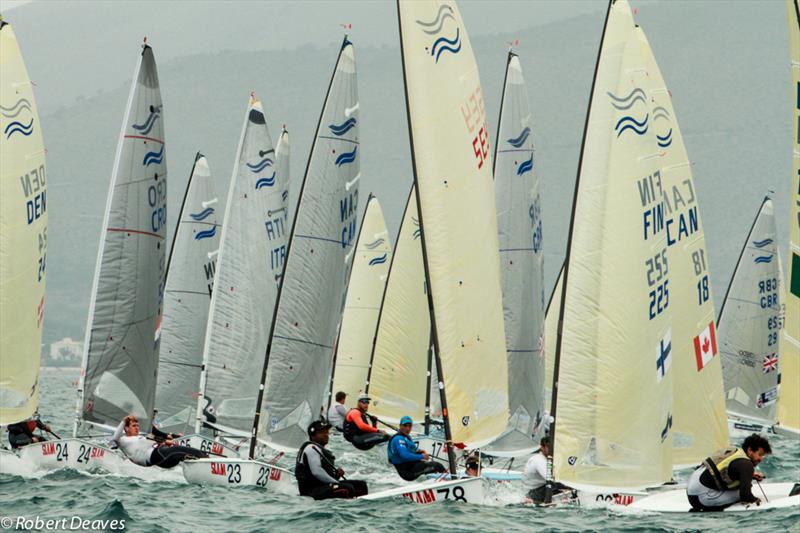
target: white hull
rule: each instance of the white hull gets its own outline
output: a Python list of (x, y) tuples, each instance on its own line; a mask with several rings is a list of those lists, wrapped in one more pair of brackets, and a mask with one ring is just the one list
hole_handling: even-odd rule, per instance
[(431, 481), (403, 486), (363, 496), (358, 499), (369, 500), (376, 500), (390, 498), (403, 498), (414, 503), (425, 504), (447, 501), (452, 501), (464, 503), (482, 504), (484, 500), (484, 491), (483, 484), (480, 478), (467, 478), (451, 481)]
[(771, 425), (764, 423), (733, 417), (729, 417), (727, 422), (730, 438), (734, 440), (742, 439), (754, 433), (775, 434), (775, 431)]
[(787, 427), (776, 424), (772, 429), (776, 434), (781, 436), (794, 438), (796, 439), (800, 438), (800, 429)]
[(240, 457), (240, 453), (247, 454), (248, 451), (247, 446), (237, 448), (223, 443), (203, 435), (197, 434), (189, 434), (174, 440), (175, 445), (188, 446), (197, 449), (215, 456), (234, 457)]
[(446, 460), (448, 456), (447, 447), (443, 440), (424, 435), (417, 437), (413, 437), (413, 441), (417, 444), (418, 449), (428, 452), (433, 458)]
[(31, 444), (18, 449), (16, 453), (22, 461), (34, 471), (47, 471), (60, 469), (66, 467), (83, 471), (96, 471), (119, 472), (126, 461), (120, 454), (104, 446), (84, 440), (70, 438)]
[[(793, 507), (800, 507), (800, 494), (789, 496), (794, 483), (762, 483), (761, 487), (766, 495), (767, 501), (763, 501), (759, 506), (753, 505), (736, 504), (725, 509), (725, 512), (761, 511), (774, 508)], [(667, 491), (650, 496), (634, 503), (630, 507), (635, 509), (658, 512), (669, 512), (674, 513), (689, 512), (691, 508), (687, 498), (685, 489)], [(754, 486), (753, 493), (762, 500), (766, 499), (758, 488)]]
[(298, 494), (294, 476), (291, 471), (260, 461), (236, 458), (215, 458), (207, 459), (188, 460), (182, 464), (184, 476), (188, 482), (192, 484), (226, 486), (252, 486), (287, 494)]

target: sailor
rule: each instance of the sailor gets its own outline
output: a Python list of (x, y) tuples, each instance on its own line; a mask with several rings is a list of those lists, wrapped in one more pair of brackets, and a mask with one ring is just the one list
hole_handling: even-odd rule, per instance
[(760, 505), (760, 499), (753, 495), (751, 490), (752, 480), (761, 481), (765, 477), (760, 473), (755, 471), (755, 467), (773, 450), (765, 437), (754, 433), (746, 438), (741, 447), (731, 447), (720, 450), (711, 455), (692, 473), (687, 484), (687, 496), (693, 511), (722, 511), (727, 507), (739, 502)]
[[(547, 477), (547, 461), (551, 453), (551, 444), (550, 437), (546, 436), (541, 438), (539, 450), (532, 455), (526, 463), (522, 477), (522, 481), (523, 487), (527, 490), (525, 503), (541, 503), (545, 502)], [(559, 483), (553, 483), (553, 492), (554, 494), (571, 489)]]
[(345, 439), (352, 443), (355, 447), (361, 450), (368, 450), (380, 443), (388, 441), (389, 437), (385, 432), (377, 429), (377, 418), (371, 416), (367, 413), (371, 399), (367, 394), (361, 394), (358, 398), (357, 407), (353, 408), (347, 413), (343, 427), (343, 432)]
[(136, 464), (144, 467), (157, 466), (166, 469), (172, 468), (187, 458), (205, 458), (209, 456), (204, 452), (191, 447), (174, 445), (172, 439), (180, 435), (162, 432), (156, 428), (153, 428), (153, 436), (156, 440), (150, 440), (147, 436), (139, 434), (139, 423), (137, 417), (133, 415), (127, 415), (120, 423), (110, 440), (118, 445), (129, 459)]
[(329, 440), (329, 432), (331, 425), (324, 421), (315, 420), (309, 425), (307, 430), (309, 438), (300, 448), (297, 454), (295, 474), (298, 484), (299, 493), (304, 496), (309, 496), (317, 500), (333, 498), (352, 498), (368, 494), (367, 482), (359, 480), (344, 480), (344, 470), (335, 466), (335, 455), (325, 448)]
[(419, 450), (417, 444), (409, 437), (413, 422), (410, 416), (403, 416), (400, 421), (399, 431), (390, 438), (387, 448), (388, 460), (396, 469), (401, 478), (407, 481), (412, 481), (423, 475), (435, 473), (442, 473), (446, 471), (445, 467), (441, 464), (431, 460), (429, 454), (423, 450)]
[(51, 433), (51, 428), (40, 420), (38, 416), (20, 422), (8, 425), (8, 436), (11, 447), (14, 449), (33, 443), (43, 442), (48, 439), (40, 435), (35, 435), (34, 430), (41, 429)]
[(480, 473), (480, 459), (479, 454), (473, 453), (466, 458), (465, 465), (465, 473), (467, 477), (479, 477)]
[(335, 396), (335, 402), (330, 407), (327, 414), (327, 420), (329, 424), (337, 430), (342, 431), (344, 422), (347, 415), (347, 410), (345, 406), (345, 402), (347, 394), (343, 391), (338, 391)]

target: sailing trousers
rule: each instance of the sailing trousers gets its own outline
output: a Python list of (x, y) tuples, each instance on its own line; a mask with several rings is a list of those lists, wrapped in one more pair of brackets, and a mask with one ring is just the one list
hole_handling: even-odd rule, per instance
[(429, 474), (446, 472), (444, 465), (435, 461), (412, 461), (394, 465), (400, 477), (407, 481), (413, 481), (421, 476)]
[(336, 483), (318, 485), (312, 489), (308, 495), (312, 497), (316, 500), (321, 500), (333, 498), (338, 498), (349, 499), (365, 495), (369, 492), (365, 481), (357, 480), (343, 480)]
[(165, 469), (173, 468), (187, 458), (207, 458), (208, 454), (194, 448), (186, 446), (161, 446), (153, 450), (149, 460), (149, 466), (158, 466)]
[(358, 450), (368, 450), (380, 443), (386, 442), (390, 439), (389, 435), (381, 433), (363, 433), (354, 436), (351, 442)]

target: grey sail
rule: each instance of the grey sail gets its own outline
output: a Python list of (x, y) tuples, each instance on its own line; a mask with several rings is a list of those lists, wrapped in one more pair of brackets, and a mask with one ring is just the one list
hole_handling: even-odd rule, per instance
[(159, 349), (159, 337), (165, 273), (167, 174), (163, 110), (155, 61), (151, 47), (144, 45), (137, 64), (117, 148), (102, 231), (88, 319), (80, 394), (79, 418), (91, 424), (114, 426), (128, 413), (137, 414), (145, 428), (149, 427), (154, 401)]
[(154, 424), (165, 431), (187, 433), (194, 429), (202, 363), (203, 350), (221, 230), (221, 211), (207, 159), (198, 152), (190, 175), (168, 261), (164, 301), (164, 311), (155, 405), (159, 417), (154, 417)]
[(356, 68), (353, 45), (345, 38), (341, 48), (319, 121), (300, 194), (291, 236), (289, 253), (264, 367), (264, 393), (260, 413), (254, 420), (254, 428), (259, 428), (259, 436), (275, 447), (296, 449), (307, 437), (306, 430), (309, 423), (320, 415), (328, 385), (332, 354), (342, 309), (348, 272), (347, 259), (355, 244), (356, 237), (359, 171), (360, 167), (359, 122)]
[(744, 245), (725, 298), (718, 321), (718, 330), (726, 398), (726, 406), (729, 416), (760, 422), (771, 426), (775, 420), (778, 388), (780, 341), (782, 326), (780, 291), (781, 278), (773, 204), (769, 198), (765, 198)]
[[(290, 168), (290, 144), (288, 131), (284, 125), (275, 148), (276, 160), (276, 166), (278, 174), (282, 177), (284, 188), (281, 194), (283, 201), (286, 206), (285, 217), (287, 224), (292, 223), (288, 212), (293, 210), (289, 208), (289, 200), (291, 183)], [(286, 229), (287, 235), (291, 234), (291, 228), (287, 225)]]
[(217, 268), (204, 347), (205, 370), (200, 390), (205, 391), (198, 399), (198, 432), (201, 418), (212, 425), (231, 432), (249, 432), (254, 414), (261, 370), (268, 339), (268, 325), (272, 320), (286, 249), (286, 203), (283, 199), (285, 177), (277, 172), (275, 154), (261, 103), (253, 96), (247, 109), (230, 185), (223, 224)]
[(530, 436), (539, 429), (544, 409), (544, 293), (541, 210), (539, 192), (539, 181), (534, 169), (533, 124), (525, 82), (518, 55), (509, 51), (500, 111), (498, 134), (495, 144), (495, 191), (502, 284), (509, 385), (509, 403), (510, 415), (506, 431), (485, 449), (486, 453), (498, 455), (526, 455), (538, 446)]

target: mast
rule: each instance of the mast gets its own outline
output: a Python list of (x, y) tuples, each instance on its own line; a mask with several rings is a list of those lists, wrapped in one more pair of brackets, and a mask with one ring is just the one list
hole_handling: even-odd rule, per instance
[(427, 358), (426, 389), (425, 411), (424, 428), (424, 432), (426, 435), (430, 435), (431, 415), (430, 417), (431, 407), (431, 391), (432, 373), (433, 353), (432, 348), (433, 344), (432, 333), (429, 344)]

